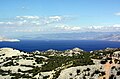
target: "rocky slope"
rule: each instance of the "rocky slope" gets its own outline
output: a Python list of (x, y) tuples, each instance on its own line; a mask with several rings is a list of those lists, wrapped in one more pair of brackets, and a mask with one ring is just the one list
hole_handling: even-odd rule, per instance
[(84, 50), (77, 48), (72, 49), (63, 51), (51, 50), (53, 49), (46, 51), (38, 51), (26, 53), (15, 49), (9, 48), (0, 48), (0, 79), (21, 79), (25, 78), (32, 79), (116, 79), (120, 79), (120, 49), (118, 48), (107, 48), (103, 50), (99, 50), (88, 52), (84, 51)]

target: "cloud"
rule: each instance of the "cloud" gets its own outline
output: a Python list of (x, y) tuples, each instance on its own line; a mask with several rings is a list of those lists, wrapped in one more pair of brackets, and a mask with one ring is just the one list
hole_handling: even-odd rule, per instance
[(14, 24), (13, 22), (0, 22), (0, 24), (4, 25), (3, 24), (9, 25)]
[[(108, 25), (106, 26), (102, 25), (104, 26), (100, 25), (102, 26), (98, 25), (86, 26), (79, 26), (69, 25), (65, 24), (65, 22), (68, 18), (69, 20), (69, 17), (63, 16), (49, 16), (45, 17), (41, 16), (18, 16), (14, 17), (14, 18), (1, 21), (0, 22), (0, 30), (1, 32), (6, 31), (10, 32), (9, 31), (11, 30), (17, 32), (29, 32), (27, 33), (34, 32), (41, 32), (41, 30), (44, 30), (46, 32), (54, 30), (55, 32), (59, 31), (58, 32), (62, 31), (67, 32), (76, 32), (74, 31), (79, 32), (79, 31), (82, 32), (86, 32), (90, 31), (97, 32), (114, 32), (118, 31), (116, 32), (120, 31), (120, 24)], [(12, 28), (13, 27), (15, 28)]]
[(83, 27), (84, 31), (88, 31), (99, 32), (120, 32), (120, 24), (112, 24), (114, 25), (101, 26), (96, 26), (92, 25), (94, 26), (90, 26), (85, 28), (84, 29)]
[(22, 20), (27, 19), (40, 19), (40, 17), (38, 16), (17, 16), (15, 17)]
[(51, 16), (48, 18), (53, 19), (61, 19), (61, 16)]
[(46, 26), (50, 24), (60, 23), (66, 20), (67, 17), (61, 16), (50, 16), (46, 17), (36, 16), (16, 16), (16, 17), (8, 21), (4, 21), (0, 22), (0, 26), (10, 26), (8, 25), (12, 26), (10, 25), (15, 26), (22, 26), (20, 27), (25, 26)]
[[(19, 34), (22, 35), (20, 34), (24, 35), (25, 32), (25, 34), (29, 33), (31, 34), (38, 33), (45, 33), (52, 32), (55, 25), (57, 24), (61, 24), (63, 21), (63, 24), (65, 20), (66, 21), (68, 17), (64, 16), (44, 16), (46, 17), (40, 16), (15, 16), (17, 17), (9, 18), (3, 18), (3, 21), (1, 18), (0, 23), (0, 34), (3, 35), (10, 35), (14, 36), (15, 35), (19, 36)], [(73, 29), (75, 29), (74, 27)]]
[(64, 25), (58, 25), (54, 28), (56, 28), (56, 30), (63, 31), (67, 31), (65, 32), (69, 31), (74, 32), (72, 31), (81, 32), (120, 32), (120, 24), (117, 24), (105, 26), (104, 25), (102, 26), (94, 26), (96, 25), (88, 26), (72, 26), (66, 25), (62, 24)]
[(115, 14), (115, 15), (120, 16), (120, 12), (116, 13)]
[(20, 29), (22, 30), (18, 29), (14, 31), (17, 32), (23, 32), (21, 33), (25, 32), (23, 33), (27, 32), (25, 33), (36, 32), (41, 32), (41, 29)]
[(93, 30), (103, 29), (104, 28), (105, 30), (105, 26), (91, 26), (87, 28), (90, 29), (95, 29)]
[(60, 30), (71, 31), (76, 31), (81, 30), (81, 27), (73, 26), (63, 25), (59, 25), (61, 26), (56, 26), (56, 28)]
[(62, 17), (60, 16), (51, 16), (48, 18), (56, 21), (61, 21), (62, 19)]
[(118, 28), (120, 28), (120, 24), (114, 24), (113, 27)]

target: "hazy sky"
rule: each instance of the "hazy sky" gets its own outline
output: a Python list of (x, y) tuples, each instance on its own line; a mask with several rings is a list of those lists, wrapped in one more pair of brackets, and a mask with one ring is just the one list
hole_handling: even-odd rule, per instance
[(120, 29), (120, 0), (0, 0), (0, 36), (6, 36), (16, 38), (14, 37), (18, 38), (27, 35), (36, 35), (46, 33), (60, 33), (65, 32), (63, 33), (76, 32), (84, 32), (88, 31), (103, 32), (118, 32)]

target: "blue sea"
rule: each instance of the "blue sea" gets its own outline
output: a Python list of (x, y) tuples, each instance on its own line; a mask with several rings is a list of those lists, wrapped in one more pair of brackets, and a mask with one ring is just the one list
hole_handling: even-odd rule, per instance
[(90, 51), (95, 50), (104, 49), (108, 47), (113, 48), (120, 48), (120, 42), (103, 41), (87, 40), (45, 40), (47, 41), (43, 40), (45, 41), (41, 40), (23, 40), (19, 42), (0, 42), (0, 48), (7, 47), (8, 47), (24, 51), (29, 52), (31, 52), (37, 50), (41, 51), (45, 51), (49, 49), (62, 50), (60, 51), (70, 49), (77, 47), (82, 49), (86, 51)]

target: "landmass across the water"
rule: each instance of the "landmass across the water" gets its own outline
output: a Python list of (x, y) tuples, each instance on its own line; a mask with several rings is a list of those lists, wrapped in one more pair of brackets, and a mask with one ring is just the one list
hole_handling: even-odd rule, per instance
[(0, 37), (0, 42), (19, 42), (21, 40), (16, 39), (12, 39), (3, 37)]
[(25, 36), (24, 39), (28, 39), (35, 40), (33, 39), (42, 40), (98, 40), (109, 41), (113, 41), (120, 42), (120, 32), (82, 32), (78, 33), (59, 33), (45, 34), (41, 34), (37, 35), (30, 37), (32, 36)]
[(87, 52), (79, 48), (75, 48), (67, 50), (61, 51), (51, 49), (46, 51), (39, 51), (29, 52), (25, 52), (11, 48), (0, 48), (0, 78), (3, 79), (19, 79), (23, 78), (36, 79), (120, 79), (120, 48), (107, 48), (102, 50), (98, 50)]

